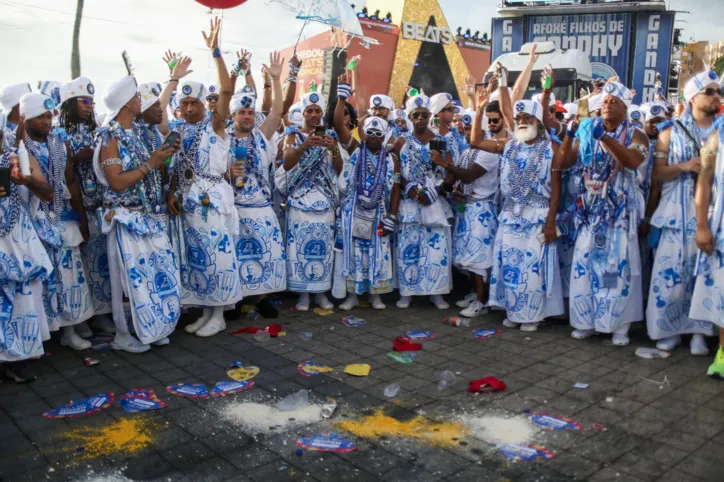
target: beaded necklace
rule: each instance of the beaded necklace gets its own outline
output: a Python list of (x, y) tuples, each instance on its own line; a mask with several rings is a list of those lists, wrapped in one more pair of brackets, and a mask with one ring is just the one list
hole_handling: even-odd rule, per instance
[(268, 177), (264, 174), (260, 168), (261, 164), (261, 156), (259, 152), (260, 147), (257, 145), (255, 133), (251, 132), (247, 137), (243, 138), (233, 137), (233, 127), (230, 131), (231, 145), (231, 153), (235, 158), (235, 151), (237, 147), (245, 148), (247, 153), (247, 158), (243, 165), (244, 169), (243, 184), (241, 187), (235, 185), (235, 190), (239, 190), (243, 191), (249, 178), (255, 178), (265, 198), (271, 200), (272, 189)]
[[(379, 204), (384, 192), (386, 174), (387, 172), (386, 153), (385, 149), (381, 147), (376, 155), (372, 154), (364, 143), (359, 148), (360, 155), (355, 167), (355, 187), (357, 198), (357, 202), (363, 209), (368, 210), (376, 209)], [(369, 173), (373, 175), (371, 182), (367, 183), (367, 174)]]
[[(543, 207), (548, 206), (548, 200), (543, 196), (533, 190), (532, 186), (538, 173), (538, 166), (542, 163), (551, 142), (546, 138), (539, 136), (533, 147), (512, 139), (511, 145), (503, 159), (503, 164), (510, 165), (506, 181), (508, 189), (505, 195), (503, 210), (511, 212), (516, 216), (520, 216), (526, 204), (536, 207)], [(519, 161), (519, 155), (524, 146), (531, 150), (530, 154), (526, 153), (523, 159)]]
[[(185, 185), (189, 186), (193, 183), (196, 176), (215, 184), (223, 182), (225, 178), (206, 172), (199, 164), (199, 150), (207, 120), (198, 123), (191, 146), (187, 151), (182, 145), (182, 150), (180, 166), (176, 170), (177, 181), (177, 186)], [(181, 124), (182, 127), (189, 124)]]
[[(13, 230), (19, 218), (20, 210), (25, 204), (21, 198), (18, 187), (14, 183), (10, 183), (10, 191), (7, 198), (8, 204), (8, 208), (4, 215), (4, 223), (0, 225), (0, 237), (4, 237)], [(0, 158), (0, 167), (8, 168), (10, 161), (10, 151), (5, 151)]]
[(409, 157), (409, 171), (410, 181), (417, 184), (423, 188), (426, 184), (426, 179), (435, 179), (436, 175), (431, 158), (429, 148), (424, 144), (412, 133), (407, 133), (404, 137), (406, 140), (405, 147)]
[(54, 195), (52, 201), (40, 201), (40, 206), (48, 222), (52, 225), (56, 225), (60, 220), (66, 204), (64, 197), (66, 152), (65, 144), (56, 136), (47, 136), (46, 141), (48, 152), (47, 165), (43, 162), (43, 158), (41, 148), (42, 144), (31, 139), (27, 132), (25, 135), (25, 143), (28, 151), (38, 162), (44, 175), (53, 189)]
[[(150, 154), (144, 143), (137, 138), (133, 130), (127, 131), (115, 120), (109, 124), (109, 134), (117, 140), (118, 144), (125, 147), (131, 159), (131, 168), (136, 169), (147, 162), (150, 158)], [(135, 186), (138, 195), (147, 214), (154, 215), (159, 215), (163, 212), (161, 200), (161, 182), (158, 170), (149, 168), (149, 174), (138, 182)]]

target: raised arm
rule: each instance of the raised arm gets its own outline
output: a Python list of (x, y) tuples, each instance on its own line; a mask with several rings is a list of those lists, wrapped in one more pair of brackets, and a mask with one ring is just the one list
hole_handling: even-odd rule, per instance
[[(502, 116), (506, 126), (510, 132), (514, 132), (515, 126), (514, 114), (512, 108), (512, 101), (507, 87), (503, 86), (503, 82), (499, 80), (500, 84), (499, 91), (500, 98), (499, 102)], [(505, 77), (507, 78), (507, 72), (505, 72)]]
[[(541, 103), (544, 110), (543, 121), (547, 130), (553, 129), (556, 134), (560, 136), (563, 129), (562, 124), (550, 112), (549, 108), (550, 102), (551, 90), (555, 84), (555, 74), (551, 71), (552, 82), (551, 89), (543, 89), (541, 97)], [(543, 74), (545, 76), (545, 70)]]
[(512, 104), (524, 98), (524, 95), (528, 88), (535, 63), (539, 56), (536, 54), (537, 44), (534, 43), (530, 51), (527, 63), (521, 72), (513, 88), (511, 99)]
[(210, 21), (210, 31), (208, 35), (202, 31), (203, 36), (207, 46), (212, 52), (217, 70), (220, 92), (216, 108), (212, 115), (212, 125), (216, 134), (222, 138), (226, 138), (226, 126), (230, 115), (229, 106), (231, 98), (233, 94), (231, 79), (219, 47), (219, 37), (221, 26), (221, 20), (217, 17)]
[(285, 117), (293, 104), (295, 99), (297, 86), (297, 76), (301, 67), (302, 63), (295, 54), (290, 60), (288, 65), (289, 71), (288, 77), (286, 81), (285, 97), (284, 99), (282, 116)]
[(566, 130), (566, 134), (561, 145), (557, 150), (554, 162), (556, 168), (565, 170), (571, 168), (576, 162), (578, 154), (579, 144), (574, 142), (576, 132), (579, 125), (579, 119), (577, 116), (570, 129)]
[(361, 55), (358, 58), (357, 67), (352, 72), (352, 86), (356, 108), (359, 116), (366, 114), (368, 109), (366, 93), (362, 83), (360, 81), (359, 68), (361, 61)]
[(177, 88), (180, 80), (194, 71), (190, 69), (192, 61), (191, 57), (183, 57), (178, 59), (176, 64), (170, 72), (170, 78), (164, 87), (159, 97), (159, 103), (163, 113), (163, 121), (158, 126), (160, 132), (165, 136), (169, 134), (169, 126), (167, 108), (170, 102), (171, 97), (173, 93)]
[[(266, 113), (270, 112), (272, 101), (272, 79), (265, 66), (262, 67), (263, 89), (263, 94), (262, 99), (261, 112), (266, 114)], [(280, 88), (281, 90), (281, 83)]]
[(701, 169), (697, 179), (697, 183), (695, 193), (695, 203), (697, 220), (696, 239), (697, 246), (706, 253), (711, 255), (715, 246), (715, 241), (709, 225), (709, 210), (711, 202), (712, 185), (716, 168), (716, 163), (720, 140), (718, 130), (715, 130), (709, 137), (701, 151)]
[(283, 108), (282, 93), (280, 77), (284, 61), (277, 52), (270, 53), (270, 64), (263, 66), (269, 74), (271, 79), (273, 91), (273, 95), (271, 103), (271, 109), (268, 115), (260, 127), (260, 130), (267, 139), (271, 139), (280, 124), (282, 115)]
[(340, 143), (344, 146), (348, 146), (348, 152), (352, 145), (353, 138), (349, 128), (344, 121), (345, 100), (351, 95), (350, 75), (349, 70), (338, 77), (337, 92), (337, 103), (335, 107), (333, 121), (333, 126), (339, 138)]

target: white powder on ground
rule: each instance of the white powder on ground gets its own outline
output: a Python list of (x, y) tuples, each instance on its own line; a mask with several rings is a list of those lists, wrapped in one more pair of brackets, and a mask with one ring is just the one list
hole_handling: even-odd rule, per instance
[(530, 443), (536, 433), (536, 429), (526, 416), (517, 416), (508, 418), (500, 416), (486, 416), (482, 417), (476, 417), (464, 420), (464, 423), (471, 428), (474, 437), (489, 443), (499, 442), (515, 444)]
[(310, 404), (304, 408), (290, 411), (282, 411), (274, 406), (257, 403), (233, 403), (228, 405), (221, 411), (221, 415), (227, 420), (257, 433), (281, 432), (294, 427), (322, 421), (322, 406)]

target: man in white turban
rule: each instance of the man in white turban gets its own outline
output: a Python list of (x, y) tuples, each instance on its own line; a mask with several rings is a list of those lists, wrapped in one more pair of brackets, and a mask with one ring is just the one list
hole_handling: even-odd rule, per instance
[(33, 92), (32, 91), (29, 83), (20, 83), (7, 86), (0, 90), (0, 104), (6, 117), (6, 121), (4, 130), (5, 134), (5, 142), (9, 145), (15, 145), (15, 132), (20, 121), (19, 103), (21, 97), (25, 94)]

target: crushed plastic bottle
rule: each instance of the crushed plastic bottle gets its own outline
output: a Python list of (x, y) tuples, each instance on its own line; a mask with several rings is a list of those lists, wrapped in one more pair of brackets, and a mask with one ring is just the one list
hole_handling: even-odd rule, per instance
[(335, 399), (331, 398), (330, 397), (322, 407), (322, 416), (325, 418), (330, 418), (333, 414), (336, 409), (337, 405), (337, 403)]
[(250, 311), (246, 313), (246, 318), (250, 320), (256, 320), (260, 318), (260, 313), (255, 310), (254, 311)]
[(309, 405), (308, 392), (307, 390), (301, 390), (297, 392), (292, 394), (291, 394), (284, 398), (276, 405), (279, 410), (284, 411), (291, 411), (305, 408)]
[(298, 335), (299, 338), (305, 341), (308, 341), (312, 339), (313, 335), (311, 332), (299, 332)]
[(471, 320), (467, 318), (462, 318), (456, 316), (452, 317), (445, 317), (444, 322), (453, 326), (460, 327), (470, 327), (471, 325)]
[(635, 355), (638, 357), (647, 359), (664, 358), (668, 358), (672, 353), (654, 348), (638, 347), (635, 352)]
[(389, 398), (391, 398), (395, 397), (398, 393), (400, 389), (400, 385), (396, 383), (392, 383), (385, 387), (384, 391), (384, 395)]
[(271, 337), (270, 333), (266, 331), (260, 330), (253, 334), (252, 336), (255, 342), (265, 342), (269, 341)]
[(452, 372), (447, 370), (442, 372), (440, 376), (440, 380), (438, 384), (438, 389), (443, 390), (455, 384), (456, 380), (456, 375)]

